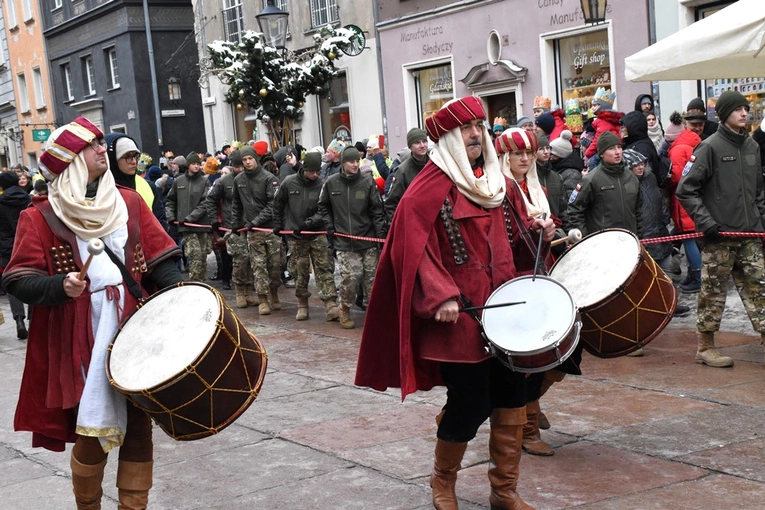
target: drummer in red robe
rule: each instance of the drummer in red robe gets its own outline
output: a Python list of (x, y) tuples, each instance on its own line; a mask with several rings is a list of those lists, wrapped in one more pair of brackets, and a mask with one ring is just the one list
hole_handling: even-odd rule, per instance
[[(109, 343), (126, 314), (135, 309), (144, 287), (161, 288), (183, 281), (176, 265), (181, 253), (136, 191), (116, 186), (108, 165), (102, 131), (82, 116), (53, 132), (39, 161), (41, 171), (50, 181), (48, 195), (33, 197), (32, 206), (21, 213), (11, 259), (3, 273), (2, 284), (9, 293), (36, 307), (30, 325), (26, 359), (14, 424), (16, 431), (31, 431), (33, 446), (63, 452), (66, 442), (74, 442), (71, 459), (73, 490), (77, 508), (100, 508), (104, 470), (108, 450), (120, 445), (117, 481), (120, 508), (146, 508), (152, 480), (153, 443), (150, 417), (129, 403), (109, 385), (104, 364)], [(94, 256), (82, 280), (78, 276), (89, 255), (88, 243), (99, 238), (107, 250)]]
[(404, 194), (394, 217), (379, 263), (362, 336), (355, 384), (381, 390), (400, 386), (403, 397), (415, 391), (446, 385), (447, 402), (439, 416), (434, 468), (431, 478), (434, 506), (439, 509), (457, 509), (456, 478), (466, 446), (486, 419), (491, 417), (489, 478), (491, 486), (490, 503), (493, 509), (531, 509), (516, 492), (521, 452), (522, 427), (525, 422), (524, 374), (513, 372), (488, 354), (478, 322), (459, 309), (469, 303), (482, 306), (493, 291), (522, 271), (532, 269), (541, 229), (544, 241), (543, 256), (554, 234), (554, 221), (530, 218), (517, 187), (502, 174), (491, 138), (484, 125), (486, 115), (480, 99), (470, 96), (451, 101), (425, 122), (428, 135), (436, 144), (425, 167)]

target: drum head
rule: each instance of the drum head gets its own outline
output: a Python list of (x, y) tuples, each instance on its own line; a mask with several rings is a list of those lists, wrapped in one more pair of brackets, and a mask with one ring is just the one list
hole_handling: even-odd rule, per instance
[(525, 301), (525, 304), (483, 310), (482, 323), (485, 334), (494, 345), (509, 353), (524, 355), (542, 352), (552, 347), (566, 336), (574, 323), (576, 316), (576, 310), (569, 292), (559, 283), (547, 277), (539, 276), (534, 279), (530, 276), (524, 276), (510, 281), (497, 288), (487, 300), (486, 305), (491, 305), (509, 302)]
[(589, 307), (614, 294), (630, 277), (639, 263), (641, 251), (639, 240), (628, 231), (615, 229), (601, 231), (586, 237), (565, 252), (551, 269), (550, 276), (564, 285), (570, 292), (577, 306), (581, 308)]
[(195, 361), (208, 345), (218, 328), (217, 322), (221, 315), (221, 306), (216, 295), (203, 286), (185, 285), (165, 290), (155, 295), (132, 315), (115, 338), (109, 360), (109, 370), (115, 383), (127, 391), (138, 391), (151, 388), (164, 382), (183, 371)]

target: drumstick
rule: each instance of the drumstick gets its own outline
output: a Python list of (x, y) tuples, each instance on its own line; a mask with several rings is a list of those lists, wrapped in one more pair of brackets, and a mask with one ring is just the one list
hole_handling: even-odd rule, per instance
[(514, 302), (500, 303), (491, 305), (477, 306), (466, 307), (459, 310), (461, 312), (468, 312), (480, 310), (496, 308), (503, 307), (518, 305), (527, 303), (525, 301), (521, 301), (519, 302)]
[(558, 239), (551, 242), (551, 246), (556, 246), (564, 243), (575, 244), (582, 239), (582, 232), (578, 229), (570, 229), (567, 237)]
[(92, 239), (88, 242), (87, 249), (89, 255), (84, 265), (78, 275), (78, 279), (83, 280), (85, 277), (90, 264), (94, 256), (99, 254), (104, 251), (104, 245), (101, 240), (96, 238), (97, 239)]
[[(544, 228), (540, 228), (540, 232), (537, 251), (535, 259), (535, 263), (533, 272), (532, 277), (532, 281), (536, 281), (535, 280), (537, 273), (540, 260), (542, 241), (543, 243)], [(541, 217), (542, 221), (546, 219), (546, 213), (542, 213)]]

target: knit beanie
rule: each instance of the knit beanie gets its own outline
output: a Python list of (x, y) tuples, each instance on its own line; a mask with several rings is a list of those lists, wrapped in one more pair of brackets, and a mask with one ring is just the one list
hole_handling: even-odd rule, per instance
[(184, 156), (177, 156), (172, 160), (173, 164), (180, 166), (187, 166), (187, 162)]
[(267, 141), (263, 140), (258, 141), (251, 145), (258, 156), (263, 156), (269, 152), (269, 145)]
[(632, 149), (627, 149), (623, 151), (622, 159), (626, 169), (631, 169), (635, 166), (642, 162), (646, 162), (646, 157), (642, 154)]
[(361, 157), (359, 150), (352, 146), (344, 149), (341, 156), (341, 162), (343, 163), (355, 161), (360, 161)]
[(322, 161), (322, 154), (314, 152), (309, 152), (304, 156), (303, 163), (303, 170), (309, 170), (318, 171), (321, 169)]
[(572, 137), (572, 132), (568, 130), (563, 130), (558, 138), (557, 138), (550, 143), (552, 150), (552, 154), (559, 158), (564, 159), (571, 155), (573, 148), (571, 143)]
[(539, 134), (537, 135), (538, 145), (538, 149), (551, 146), (551, 144), (547, 136), (543, 134)]
[(258, 156), (256, 151), (252, 146), (246, 145), (239, 151), (242, 159), (242, 161), (245, 156), (249, 156), (258, 159)]
[(549, 113), (542, 113), (536, 120), (536, 124), (539, 128), (543, 130), (545, 134), (549, 135), (555, 127), (555, 120), (553, 116)]
[(724, 91), (716, 102), (715, 109), (720, 121), (724, 123), (731, 113), (739, 107), (744, 106), (749, 110), (749, 102), (742, 94), (736, 91)]
[(602, 156), (603, 153), (609, 148), (616, 145), (622, 145), (622, 142), (617, 135), (609, 131), (605, 131), (599, 136), (596, 144), (597, 152), (598, 156)]
[(517, 120), (519, 121), (516, 123), (516, 127), (521, 128), (523, 128), (524, 125), (529, 124), (533, 124), (533, 121), (528, 117), (524, 116)]
[(228, 157), (228, 161), (229, 165), (235, 167), (243, 165), (242, 156), (241, 150), (235, 150), (230, 153)]
[(18, 185), (19, 181), (18, 175), (13, 171), (4, 171), (0, 173), (0, 188), (6, 190), (11, 187)]
[(407, 147), (411, 147), (415, 143), (419, 141), (427, 140), (427, 134), (425, 130), (416, 127), (409, 130), (406, 135), (407, 141)]
[(675, 110), (670, 116), (670, 123), (665, 130), (665, 140), (669, 141), (670, 143), (675, 141), (679, 135), (684, 129), (682, 122), (682, 117), (680, 113)]
[(189, 166), (195, 163), (197, 164), (201, 164), (201, 160), (197, 153), (193, 151), (187, 155), (185, 159), (186, 159), (187, 166)]
[(706, 107), (703, 100), (699, 98), (694, 98), (687, 104), (686, 111), (698, 110), (698, 111), (706, 113)]

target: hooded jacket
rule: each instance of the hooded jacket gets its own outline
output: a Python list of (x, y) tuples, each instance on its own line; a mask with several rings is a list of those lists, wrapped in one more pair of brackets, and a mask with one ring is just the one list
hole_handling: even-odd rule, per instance
[[(136, 175), (128, 175), (119, 170), (118, 161), (115, 150), (117, 140), (121, 138), (127, 138), (135, 142), (132, 138), (122, 133), (110, 133), (105, 136), (109, 168), (113, 175), (116, 184), (129, 188), (138, 192), (144, 199), (163, 228), (168, 232), (168, 222), (166, 214), (165, 202), (164, 198), (152, 181)], [(154, 198), (147, 198), (147, 196)]]
[[(668, 226), (670, 219), (669, 211), (657, 183), (655, 175), (646, 167), (643, 176), (638, 177), (642, 197), (641, 208), (642, 239), (665, 237), (669, 235)], [(647, 251), (656, 262), (672, 255), (672, 244), (668, 242), (645, 244)]]
[(565, 189), (566, 201), (568, 201), (572, 193), (575, 189), (582, 179), (582, 172), (584, 168), (584, 163), (577, 150), (572, 152), (568, 157), (551, 161), (552, 168), (560, 175)]
[[(571, 131), (567, 125), (565, 119), (565, 113), (563, 109), (559, 109), (551, 112), (555, 122), (555, 126), (548, 136), (548, 140), (551, 142), (556, 139), (560, 137), (561, 133), (565, 130)], [(577, 137), (572, 134), (571, 144), (574, 148), (578, 143)]]
[(595, 130), (595, 134), (590, 144), (585, 151), (585, 157), (590, 158), (597, 154), (597, 141), (600, 135), (606, 131), (610, 131), (619, 137), (620, 137), (620, 121), (624, 115), (622, 112), (620, 112), (609, 110), (597, 111), (597, 118), (592, 121), (592, 126)]
[(635, 106), (634, 111), (642, 113), (642, 109), (641, 105), (642, 99), (646, 97), (650, 99), (652, 107), (651, 110), (653, 110), (655, 102), (654, 103), (654, 98), (651, 94), (647, 94), (643, 93), (645, 94), (640, 94), (636, 97), (635, 102)]
[(642, 112), (634, 111), (628, 113), (621, 119), (621, 123), (626, 127), (628, 134), (623, 140), (624, 149), (631, 149), (638, 152), (647, 158), (647, 163), (659, 183), (663, 183), (667, 175), (657, 175), (660, 170), (660, 163), (657, 151), (653, 142), (648, 135), (648, 129), (647, 120), (645, 116)]
[(670, 211), (674, 224), (675, 233), (695, 232), (695, 222), (680, 203), (676, 195), (677, 188), (683, 171), (688, 164), (695, 148), (701, 143), (701, 139), (699, 135), (688, 129), (684, 129), (670, 147), (669, 152), (669, 157), (672, 163), (670, 181)]
[(293, 148), (291, 151), (296, 158), (297, 162), (294, 167), (288, 163), (286, 158), (289, 153), (289, 147), (281, 147), (274, 155), (274, 160), (279, 168), (279, 172), (277, 177), (281, 183), (287, 177), (295, 174), (303, 167), (299, 160), (299, 156)]
[(27, 192), (17, 185), (6, 188), (0, 198), (0, 257), (5, 261), (10, 260), (14, 244), (16, 229), (21, 211), (27, 208), (31, 202), (31, 198)]

